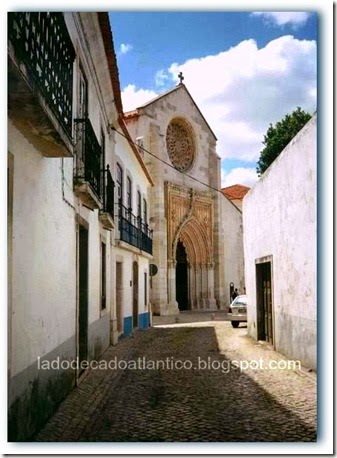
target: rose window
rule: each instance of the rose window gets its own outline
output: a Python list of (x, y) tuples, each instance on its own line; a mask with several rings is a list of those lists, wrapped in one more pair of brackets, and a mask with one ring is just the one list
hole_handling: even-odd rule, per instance
[(166, 144), (169, 157), (174, 167), (179, 171), (184, 172), (190, 169), (193, 163), (195, 151), (195, 148), (191, 130), (186, 124), (179, 120), (172, 120), (168, 127), (166, 137)]

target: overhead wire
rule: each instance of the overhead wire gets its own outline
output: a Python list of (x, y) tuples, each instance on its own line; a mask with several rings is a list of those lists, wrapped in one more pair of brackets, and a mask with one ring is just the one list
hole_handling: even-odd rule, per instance
[[(222, 195), (224, 195), (221, 190), (210, 185), (187, 173), (181, 171), (175, 168), (173, 165), (162, 159), (142, 146), (138, 144), (131, 139), (132, 143), (138, 148), (141, 149), (154, 158), (183, 175), (197, 182), (202, 185), (215, 191), (221, 194)], [(111, 129), (129, 141), (130, 140), (128, 137), (118, 130), (113, 126), (111, 126)]]

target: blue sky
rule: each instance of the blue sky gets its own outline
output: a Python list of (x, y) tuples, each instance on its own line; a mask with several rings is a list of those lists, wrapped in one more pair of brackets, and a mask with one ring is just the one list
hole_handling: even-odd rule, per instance
[(123, 103), (125, 111), (135, 108), (177, 84), (177, 75), (181, 70), (184, 75), (184, 82), (218, 138), (217, 152), (222, 157), (222, 186), (238, 183), (251, 185), (258, 179), (255, 170), (264, 135), (270, 123), (276, 122), (299, 106), (311, 113), (316, 109), (317, 14), (310, 12), (284, 12), (280, 13), (246, 12), (176, 12), (121, 11), (109, 13), (118, 63)]

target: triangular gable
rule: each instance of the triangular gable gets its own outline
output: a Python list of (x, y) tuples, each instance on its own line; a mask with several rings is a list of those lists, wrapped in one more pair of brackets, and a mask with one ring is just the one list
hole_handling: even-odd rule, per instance
[(140, 106), (135, 110), (133, 110), (129, 112), (124, 113), (124, 117), (126, 120), (130, 118), (138, 116), (142, 113), (138, 111), (146, 108), (152, 104), (157, 102), (168, 95), (182, 89), (187, 93), (193, 104), (204, 121), (208, 128), (212, 134), (215, 140), (217, 140), (217, 138), (197, 105), (194, 100), (190, 93), (186, 87), (183, 83), (180, 83), (172, 89), (169, 90), (161, 94), (157, 97), (144, 104)]

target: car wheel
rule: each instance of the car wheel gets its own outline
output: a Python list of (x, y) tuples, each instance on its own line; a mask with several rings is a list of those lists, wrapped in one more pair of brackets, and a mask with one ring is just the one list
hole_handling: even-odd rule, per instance
[(231, 323), (233, 328), (237, 328), (239, 326), (239, 322), (237, 321), (232, 321)]

